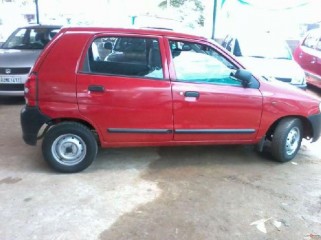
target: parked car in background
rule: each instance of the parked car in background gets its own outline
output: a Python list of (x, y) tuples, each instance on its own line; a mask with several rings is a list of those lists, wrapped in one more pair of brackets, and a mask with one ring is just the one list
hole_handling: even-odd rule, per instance
[(16, 29), (0, 47), (0, 96), (23, 96), (24, 92), (24, 84), (27, 78), (28, 74), (36, 59), (47, 44), (54, 36), (60, 30), (61, 26), (43, 25), (32, 25)]
[(223, 41), (222, 46), (229, 51), (239, 59), (241, 63), (254, 73), (264, 77), (265, 78), (271, 80), (277, 80), (289, 83), (299, 88), (303, 89), (307, 88), (305, 75), (303, 70), (293, 59), (291, 51), (286, 42), (275, 37), (269, 34), (249, 34), (247, 35), (227, 35)]
[(315, 29), (308, 32), (303, 40), (298, 47), (294, 50), (294, 58), (298, 63), (304, 70), (306, 74), (308, 83), (317, 87), (321, 89), (321, 29)]

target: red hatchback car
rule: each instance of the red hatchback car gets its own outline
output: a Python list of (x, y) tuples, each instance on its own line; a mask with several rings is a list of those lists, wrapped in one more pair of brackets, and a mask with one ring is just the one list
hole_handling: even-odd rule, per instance
[(102, 147), (225, 144), (257, 144), (260, 151), (266, 141), (271, 141), (272, 156), (277, 160), (283, 162), (293, 159), (300, 147), (302, 138), (318, 140), (321, 129), (321, 106), (319, 101), (300, 90), (285, 83), (273, 82), (253, 76), (236, 59), (214, 42), (205, 38), (169, 31), (133, 29), (87, 28), (63, 28), (41, 54), (33, 68), (25, 85), (25, 94), (26, 104), (21, 113), (21, 122), (24, 142), (34, 146), (41, 135), (43, 136), (42, 149), (44, 158), (55, 170), (63, 172), (76, 172), (87, 168), (96, 157), (98, 146)]
[(294, 54), (294, 58), (298, 63), (304, 70), (306, 74), (308, 83), (317, 87), (321, 89), (321, 29), (315, 29), (308, 32), (306, 36), (301, 43), (295, 50)]

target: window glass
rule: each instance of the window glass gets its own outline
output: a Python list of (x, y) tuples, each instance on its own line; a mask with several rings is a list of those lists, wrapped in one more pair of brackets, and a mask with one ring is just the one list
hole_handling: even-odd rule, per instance
[(318, 40), (318, 36), (317, 36), (316, 32), (311, 32), (310, 35), (309, 33), (303, 43), (303, 46), (305, 46), (309, 48), (315, 48), (316, 44)]
[(282, 40), (277, 39), (273, 37), (265, 36), (257, 36), (252, 38), (246, 37), (240, 37), (238, 40), (239, 47), (237, 56), (250, 57), (261, 58), (284, 59), (292, 60), (292, 56), (291, 52), (287, 44)]
[(159, 43), (157, 39), (148, 38), (126, 37), (105, 37), (95, 39), (88, 51), (89, 66), (91, 72), (101, 74), (108, 74), (130, 76), (134, 76), (147, 77), (161, 79), (163, 78), (163, 71), (159, 46)]
[(224, 40), (222, 44), (223, 47), (230, 52), (232, 51), (233, 47), (233, 38), (228, 35), (227, 35)]
[(55, 29), (51, 28), (23, 28), (15, 31), (8, 39), (1, 48), (10, 49), (43, 49), (47, 44), (55, 35), (60, 30), (59, 28)]
[(24, 41), (24, 37), (26, 33), (26, 29), (19, 29), (14, 35), (10, 37), (10, 40), (12, 41), (8, 41), (4, 44), (5, 46), (5, 47), (9, 48), (13, 48), (14, 46), (18, 46), (22, 45)]
[(200, 83), (206, 83), (226, 85), (241, 86), (240, 82), (232, 77), (231, 78), (231, 73), (238, 69), (234, 65), (221, 55), (212, 48), (202, 44), (186, 42), (176, 41), (170, 41), (171, 52), (172, 54), (177, 80), (182, 81)]
[(321, 51), (321, 37), (318, 41), (317, 45), (316, 46), (316, 50)]

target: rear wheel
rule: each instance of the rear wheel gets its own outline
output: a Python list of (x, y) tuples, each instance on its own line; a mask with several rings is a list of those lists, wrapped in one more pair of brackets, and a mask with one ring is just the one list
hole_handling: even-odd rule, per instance
[(45, 136), (43, 141), (42, 148), (43, 155), (45, 159), (49, 164), (52, 167), (57, 171), (70, 173), (82, 171), (86, 168), (92, 163), (96, 156), (98, 148), (96, 139), (92, 132), (85, 126), (81, 124), (74, 122), (64, 122), (56, 125), (49, 129)]
[(288, 118), (280, 121), (275, 130), (273, 135), (271, 149), (273, 157), (277, 160), (281, 162), (286, 162), (292, 160), (296, 155), (301, 146), (303, 129), (302, 124), (300, 120), (296, 118)]

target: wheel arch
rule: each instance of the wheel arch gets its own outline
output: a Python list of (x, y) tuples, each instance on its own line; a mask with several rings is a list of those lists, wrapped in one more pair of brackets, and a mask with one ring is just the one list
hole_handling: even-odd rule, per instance
[(302, 123), (303, 131), (303, 138), (310, 139), (312, 136), (313, 138), (313, 129), (311, 123), (306, 117), (298, 115), (292, 115), (288, 116), (285, 116), (278, 119), (270, 126), (266, 134), (267, 137), (270, 137), (274, 132), (277, 126), (281, 120), (289, 118), (295, 118), (300, 119), (301, 123)]
[(76, 122), (81, 124), (85, 126), (90, 129), (93, 133), (97, 141), (97, 144), (100, 145), (101, 143), (100, 138), (101, 140), (101, 136), (100, 133), (95, 126), (91, 123), (82, 119), (72, 118), (58, 118), (54, 119), (51, 119), (48, 123), (47, 121), (45, 128), (43, 125), (42, 130), (42, 132), (38, 139), (42, 138), (50, 128), (57, 124), (64, 122)]

